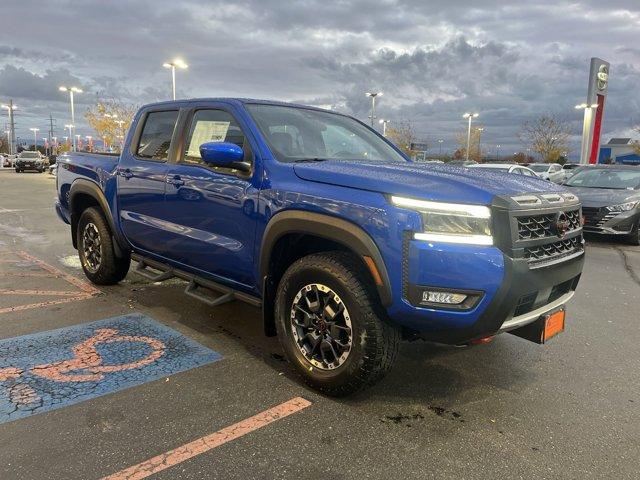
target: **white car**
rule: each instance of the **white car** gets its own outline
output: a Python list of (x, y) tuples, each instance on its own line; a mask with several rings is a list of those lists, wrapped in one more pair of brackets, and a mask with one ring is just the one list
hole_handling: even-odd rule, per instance
[(560, 164), (554, 163), (534, 163), (529, 165), (529, 168), (535, 172), (540, 178), (556, 183), (562, 183), (566, 178), (566, 172)]
[(508, 173), (518, 174), (531, 177), (539, 177), (534, 171), (530, 169), (525, 166), (514, 164), (486, 163), (483, 164), (478, 164), (468, 165), (467, 168), (477, 169), (476, 168), (505, 172)]

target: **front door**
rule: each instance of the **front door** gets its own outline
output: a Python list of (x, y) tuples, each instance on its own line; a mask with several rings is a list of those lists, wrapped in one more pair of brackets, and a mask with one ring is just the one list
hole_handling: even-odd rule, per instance
[(134, 145), (122, 153), (117, 170), (118, 208), (122, 228), (126, 237), (136, 249), (160, 254), (164, 254), (163, 233), (164, 197), (166, 181), (167, 163), (171, 143), (179, 114), (178, 109), (169, 111), (149, 111), (138, 120), (142, 123), (141, 130), (134, 137)]
[[(253, 253), (260, 178), (253, 149), (245, 131), (229, 110), (208, 108), (194, 110), (187, 124), (184, 144), (175, 165), (170, 163), (166, 181), (167, 186), (165, 196), (167, 217), (172, 224), (167, 230), (170, 237), (168, 258), (204, 272), (228, 283), (237, 283), (241, 286), (255, 286)], [(253, 165), (250, 173), (210, 166), (202, 161), (199, 150), (200, 144), (211, 141), (232, 142), (244, 149), (246, 161)]]

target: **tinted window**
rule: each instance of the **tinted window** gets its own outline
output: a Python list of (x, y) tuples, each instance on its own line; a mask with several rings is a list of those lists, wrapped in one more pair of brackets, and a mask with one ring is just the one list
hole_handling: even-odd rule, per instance
[(147, 115), (136, 153), (136, 156), (152, 160), (165, 161), (168, 157), (168, 153), (171, 141), (178, 115), (178, 111), (166, 111), (162, 112), (152, 112)]
[(20, 153), (19, 157), (22, 158), (33, 159), (38, 158), (40, 157), (39, 153), (35, 152), (28, 151), (24, 151)]
[(541, 173), (547, 172), (549, 169), (549, 165), (547, 164), (533, 164), (529, 166), (529, 168), (536, 172)]
[(248, 157), (249, 147), (245, 136), (237, 122), (232, 115), (227, 112), (220, 110), (200, 110), (195, 112), (187, 137), (186, 148), (183, 159), (184, 162), (205, 165), (201, 158), (199, 148), (203, 143), (212, 142), (227, 142), (235, 144), (242, 148), (245, 152), (245, 160), (248, 161)]

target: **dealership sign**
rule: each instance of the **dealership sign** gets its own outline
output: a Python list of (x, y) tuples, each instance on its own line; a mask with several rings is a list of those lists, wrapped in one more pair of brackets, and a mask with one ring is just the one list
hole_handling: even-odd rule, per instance
[(607, 61), (594, 57), (591, 60), (586, 103), (576, 107), (579, 108), (584, 108), (584, 117), (582, 143), (580, 163), (590, 163), (592, 164), (597, 163), (599, 148), (604, 108), (609, 82), (610, 65)]

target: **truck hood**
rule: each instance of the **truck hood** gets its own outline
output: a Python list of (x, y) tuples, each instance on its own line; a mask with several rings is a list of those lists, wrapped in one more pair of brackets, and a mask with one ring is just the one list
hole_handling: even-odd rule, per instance
[(491, 171), (487, 169), (468, 169), (463, 167), (438, 164), (362, 162), (328, 160), (320, 162), (299, 163), (294, 165), (294, 170), (297, 176), (304, 180), (357, 189), (429, 200), (459, 203), (489, 204), (495, 195), (507, 195), (512, 196), (529, 193), (548, 193), (565, 191), (562, 187), (543, 180), (509, 173)]
[(640, 192), (632, 190), (620, 189), (584, 188), (586, 187), (567, 187), (567, 189), (578, 196), (583, 206), (587, 207), (598, 208), (640, 200)]

